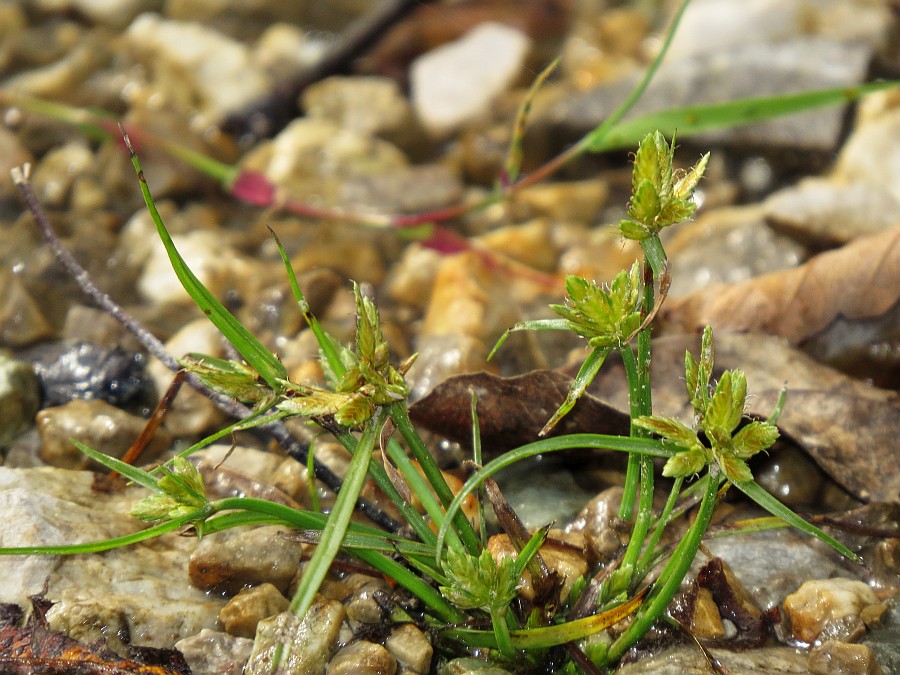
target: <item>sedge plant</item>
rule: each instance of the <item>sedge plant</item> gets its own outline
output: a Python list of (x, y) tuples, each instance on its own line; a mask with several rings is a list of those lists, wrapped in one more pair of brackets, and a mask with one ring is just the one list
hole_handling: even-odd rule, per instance
[[(393, 366), (375, 304), (355, 285), (356, 334), (353, 346), (340, 345), (312, 315), (283, 247), (275, 237), (298, 306), (317, 339), (329, 386), (320, 388), (292, 382), (283, 365), (201, 283), (181, 258), (156, 208), (135, 154), (131, 155), (147, 205), (175, 272), (190, 296), (240, 353), (242, 361), (188, 355), (181, 364), (209, 387), (254, 407), (252, 415), (184, 450), (164, 464), (148, 472), (78, 444), (87, 455), (151, 492), (131, 509), (134, 516), (153, 524), (143, 531), (117, 539), (80, 545), (1, 549), (2, 554), (67, 554), (103, 551), (190, 527), (197, 537), (239, 526), (275, 523), (314, 534), (315, 547), (289, 608), (297, 616), (305, 615), (339, 551), (357, 557), (419, 599), (424, 609), (421, 622), (451, 653), (476, 649), (501, 663), (538, 667), (557, 645), (579, 650), (599, 667), (611, 666), (662, 616), (687, 574), (722, 492), (732, 485), (779, 519), (825, 541), (849, 558), (857, 559), (851, 551), (783, 506), (755, 483), (745, 460), (770, 447), (779, 434), (775, 425), (784, 397), (768, 420), (743, 423), (747, 381), (741, 370), (727, 371), (713, 384), (713, 332), (705, 330), (700, 355), (685, 354), (685, 382), (695, 416), (691, 423), (653, 415), (650, 385), (650, 326), (667, 284), (668, 266), (658, 232), (692, 215), (695, 207), (690, 197), (703, 173), (707, 156), (683, 174), (674, 170), (674, 146), (659, 131), (646, 136), (637, 150), (627, 218), (618, 225), (623, 236), (640, 241), (645, 259), (622, 271), (606, 286), (573, 276), (566, 280), (568, 303), (551, 306), (560, 319), (519, 323), (510, 330), (569, 330), (586, 339), (588, 354), (564, 403), (546, 424), (544, 434), (573, 407), (612, 350), (621, 353), (630, 391), (631, 435), (577, 434), (539, 440), (510, 452), (480, 468), (454, 496), (408, 415), (405, 375), (413, 360)], [(516, 557), (495, 559), (460, 507), (468, 495), (484, 486), (498, 515), (504, 506), (490, 477), (504, 467), (531, 456), (574, 448), (594, 448), (628, 453), (628, 470), (620, 515), (631, 523), (631, 539), (615, 571), (606, 577), (589, 616), (568, 617), (575, 598), (561, 598), (539, 554), (548, 531), (525, 532), (513, 515), (499, 518), (517, 549)], [(328, 515), (252, 498), (208, 499), (201, 476), (187, 457), (226, 433), (297, 415), (316, 420), (348, 449), (352, 457), (333, 508)], [(350, 521), (365, 479), (370, 478), (397, 507), (414, 535), (406, 537)], [(664, 532), (691, 494), (699, 499), (694, 520), (671, 553), (660, 545)], [(653, 511), (654, 458), (665, 458), (664, 475), (674, 480), (663, 511)], [(517, 594), (524, 571), (550, 588), (540, 602), (526, 603)], [(392, 439), (383, 445), (391, 470), (373, 457), (389, 421), (407, 447)], [(631, 615), (631, 623), (609, 644), (587, 639)], [(411, 507), (404, 494), (416, 494), (425, 514)], [(662, 568), (651, 588), (646, 579), (653, 568)]]
[[(393, 365), (375, 304), (355, 285), (356, 332), (353, 346), (340, 345), (317, 321), (299, 287), (286, 252), (275, 237), (299, 309), (318, 343), (328, 386), (312, 387), (291, 381), (283, 364), (204, 287), (180, 256), (158, 212), (131, 143), (127, 142), (145, 201), (174, 270), (190, 297), (233, 345), (242, 360), (228, 360), (193, 354), (179, 362), (212, 390), (251, 406), (253, 414), (203, 439), (153, 470), (143, 470), (79, 444), (84, 453), (150, 492), (131, 512), (151, 526), (126, 537), (78, 545), (0, 549), (0, 554), (79, 554), (109, 550), (187, 528), (201, 536), (239, 526), (278, 524), (303, 531), (316, 545), (289, 608), (296, 616), (305, 615), (339, 551), (354, 556), (417, 597), (423, 609), (420, 622), (450, 654), (473, 651), (517, 668), (543, 666), (561, 644), (602, 668), (612, 666), (664, 613), (690, 568), (721, 494), (732, 485), (780, 520), (825, 541), (847, 557), (857, 559), (851, 551), (786, 508), (756, 484), (745, 461), (774, 444), (783, 395), (770, 419), (742, 424), (748, 384), (741, 370), (729, 371), (712, 383), (714, 349), (712, 331), (705, 331), (699, 356), (685, 355), (685, 379), (695, 418), (688, 423), (654, 415), (650, 388), (651, 324), (668, 286), (669, 271), (659, 232), (690, 217), (696, 208), (691, 196), (705, 169), (707, 156), (683, 174), (674, 170), (674, 145), (659, 131), (692, 133), (845, 101), (892, 84), (878, 83), (852, 91), (840, 90), (678, 109), (622, 122), (660, 64), (687, 1), (682, 6), (649, 73), (614, 114), (561, 155), (529, 176), (520, 176), (521, 142), (529, 101), (521, 108), (504, 173), (491, 202), (536, 182), (579, 155), (638, 144), (627, 216), (618, 226), (623, 237), (641, 242), (643, 260), (616, 275), (607, 286), (573, 276), (566, 280), (567, 303), (551, 306), (558, 319), (524, 322), (509, 330), (570, 330), (585, 339), (588, 351), (567, 398), (544, 427), (543, 436), (574, 406), (613, 350), (621, 354), (629, 386), (631, 427), (629, 436), (578, 434), (537, 440), (481, 466), (476, 417), (472, 409), (476, 474), (454, 495), (409, 417), (405, 376), (413, 360)], [(468, 495), (486, 493), (498, 514), (505, 508), (491, 476), (526, 457), (578, 448), (624, 452), (629, 456), (620, 516), (632, 524), (629, 542), (614, 572), (606, 575), (589, 615), (569, 616), (589, 578), (577, 582), (571, 598), (562, 598), (539, 554), (548, 531), (525, 532), (511, 514), (498, 518), (517, 549), (516, 557), (496, 560), (487, 552), (485, 536), (460, 511)], [(201, 477), (188, 458), (207, 445), (234, 432), (290, 417), (307, 417), (335, 436), (352, 455), (334, 505), (328, 514), (250, 498), (208, 499)], [(276, 200), (276, 190), (265, 179), (168, 143), (163, 149), (220, 180), (236, 198), (265, 206)], [(365, 480), (370, 478), (399, 511), (412, 536), (403, 536), (350, 521)], [(31, 99), (15, 102), (108, 136), (115, 129), (89, 113)], [(400, 228), (439, 223), (478, 206), (467, 205), (435, 213), (380, 219), (357, 217), (359, 223)], [(697, 504), (695, 517), (673, 552), (661, 545), (663, 535), (687, 504)], [(654, 457), (666, 460), (662, 474), (673, 481), (663, 510), (654, 512)], [(524, 571), (546, 587), (540, 602), (525, 603), (518, 592)], [(354, 218), (350, 213), (311, 210), (281, 195), (278, 203), (304, 216)], [(634, 619), (608, 644), (588, 638), (630, 616)], [(424, 513), (410, 506), (409, 493), (416, 495)], [(380, 444), (387, 427), (399, 436)], [(646, 581), (653, 570), (659, 571), (652, 586)], [(374, 459), (380, 446), (386, 459)]]

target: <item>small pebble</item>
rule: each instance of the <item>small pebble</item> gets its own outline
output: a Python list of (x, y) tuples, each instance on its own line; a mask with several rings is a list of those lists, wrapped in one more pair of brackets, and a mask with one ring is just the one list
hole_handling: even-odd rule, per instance
[(803, 583), (797, 591), (787, 597), (784, 602), (784, 608), (790, 621), (792, 634), (797, 639), (807, 643), (814, 643), (830, 622), (848, 617), (858, 617), (862, 609), (867, 605), (877, 604), (878, 600), (870, 587), (861, 581), (844, 578), (832, 578), (807, 581)]
[[(75, 400), (60, 406), (47, 408), (39, 412), (36, 420), (42, 443), (40, 456), (47, 464), (60, 468), (106, 470), (85, 455), (70, 440), (74, 438), (97, 451), (120, 459), (142, 433), (147, 421), (128, 413), (101, 400)], [(165, 430), (159, 429), (139, 459), (141, 463), (150, 462), (168, 448), (172, 438)]]
[(265, 526), (260, 528), (230, 530), (213, 534), (203, 538), (192, 555), (188, 570), (191, 582), (199, 589), (235, 595), (244, 587), (270, 583), (281, 593), (286, 593), (298, 569), (304, 545), (282, 536), (286, 529), (279, 526)]
[(447, 134), (461, 125), (487, 112), (493, 100), (513, 84), (519, 75), (530, 47), (529, 37), (517, 30), (497, 23), (483, 23), (458, 40), (434, 49), (415, 60), (411, 66), (410, 73), (413, 106), (421, 122), (430, 134), (437, 137)]
[(255, 636), (258, 622), (263, 619), (288, 610), (289, 602), (276, 587), (269, 583), (265, 583), (258, 586), (243, 589), (235, 596), (220, 610), (219, 619), (226, 632), (237, 637), (251, 638)]
[(409, 671), (423, 675), (429, 672), (433, 653), (433, 648), (431, 643), (422, 631), (413, 624), (402, 624), (393, 628), (390, 634), (385, 640), (384, 645), (395, 658), (405, 671)]
[(381, 645), (364, 640), (359, 640), (348, 645), (339, 650), (328, 663), (326, 670), (326, 675), (394, 675), (397, 670), (397, 660)]
[(863, 644), (853, 644), (837, 641), (828, 641), (811, 649), (808, 660), (808, 667), (810, 675), (882, 675), (883, 671), (877, 662), (871, 648)]
[(244, 675), (270, 675), (274, 660), (276, 653), (281, 654), (282, 664), (279, 672), (308, 675), (324, 675), (327, 664), (338, 648), (337, 640), (346, 615), (342, 604), (317, 595), (311, 606), (302, 619), (289, 612), (282, 613), (264, 620), (259, 623), (252, 653), (244, 671)]

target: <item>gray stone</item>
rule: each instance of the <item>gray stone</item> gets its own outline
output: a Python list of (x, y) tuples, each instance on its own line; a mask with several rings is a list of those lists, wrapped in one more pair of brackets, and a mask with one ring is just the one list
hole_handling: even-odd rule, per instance
[(843, 147), (835, 167), (834, 179), (844, 181), (863, 181), (889, 192), (896, 200), (900, 201), (900, 187), (895, 179), (900, 173), (900, 108), (892, 108), (872, 119), (864, 120), (852, 134)]
[(439, 675), (510, 675), (510, 671), (476, 658), (469, 658), (468, 657), (454, 659), (442, 665), (439, 670)]
[(892, 194), (886, 185), (878, 185), (863, 180), (847, 183), (814, 177), (805, 179), (795, 186), (783, 189), (769, 197), (763, 205), (766, 221), (774, 230), (786, 234), (803, 244), (817, 249), (842, 245), (857, 237), (884, 231), (900, 223), (900, 195)]
[(0, 426), (0, 447), (6, 445), (16, 436), (34, 424), (35, 415), (40, 407), (40, 394), (38, 378), (30, 364), (12, 359), (0, 354), (0, 419), (4, 420)]
[[(184, 570), (195, 541), (172, 535), (163, 538), (108, 551), (102, 555), (49, 556), (45, 555), (0, 557), (0, 602), (14, 602), (27, 607), (28, 597), (47, 589), (46, 597), (55, 603), (49, 618), (52, 624), (89, 639), (126, 633), (133, 645), (171, 648), (177, 640), (215, 626), (223, 600), (198, 591), (186, 583)], [(128, 515), (131, 505), (148, 494), (143, 488), (129, 488), (120, 493), (106, 494), (92, 491), (92, 473), (47, 468), (33, 469), (8, 469), (0, 466), (0, 547), (78, 544), (124, 536), (140, 530), (143, 524)]]
[[(326, 670), (326, 665), (338, 648), (337, 641), (345, 615), (343, 605), (318, 595), (303, 619), (287, 612), (275, 616), (260, 622), (252, 654), (244, 670), (244, 675), (261, 675), (276, 672), (286, 675), (323, 675)], [(276, 654), (280, 654), (280, 664), (276, 667), (275, 660)]]
[[(807, 674), (807, 656), (803, 650), (779, 647), (767, 647), (740, 652), (720, 649), (709, 649), (710, 654), (732, 675), (770, 675)], [(694, 645), (683, 645), (668, 649), (654, 655), (623, 666), (616, 670), (616, 675), (708, 675), (711, 667)]]

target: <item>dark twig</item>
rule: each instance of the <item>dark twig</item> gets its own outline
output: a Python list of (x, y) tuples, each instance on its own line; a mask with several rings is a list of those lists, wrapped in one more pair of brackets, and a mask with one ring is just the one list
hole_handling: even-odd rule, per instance
[[(168, 352), (162, 342), (129, 314), (106, 293), (96, 286), (85, 269), (63, 245), (57, 236), (40, 202), (34, 192), (29, 179), (30, 165), (11, 169), (13, 180), (33, 216), (38, 228), (54, 255), (73, 278), (80, 289), (135, 336), (146, 350), (173, 372), (181, 372), (181, 367), (177, 360)], [(284, 424), (274, 421), (257, 427), (273, 437), (291, 457), (303, 464), (307, 462), (309, 446), (293, 436)], [(186, 381), (191, 387), (210, 399), (221, 410), (234, 419), (245, 419), (251, 415), (251, 410), (233, 399), (211, 390), (200, 382), (194, 374), (187, 374)], [(400, 524), (369, 501), (359, 498), (357, 508), (374, 522), (391, 531), (399, 530)], [(315, 476), (334, 491), (339, 491), (342, 480), (326, 466), (314, 458), (313, 463)]]
[(308, 86), (329, 76), (348, 72), (351, 62), (364, 54), (381, 39), (387, 30), (414, 9), (433, 0), (393, 0), (384, 3), (373, 12), (358, 19), (343, 32), (339, 41), (316, 63), (291, 80), (276, 87), (273, 93), (254, 101), (245, 109), (228, 116), (222, 125), (222, 131), (239, 137), (249, 135), (258, 138), (274, 135), (299, 113), (298, 97)]

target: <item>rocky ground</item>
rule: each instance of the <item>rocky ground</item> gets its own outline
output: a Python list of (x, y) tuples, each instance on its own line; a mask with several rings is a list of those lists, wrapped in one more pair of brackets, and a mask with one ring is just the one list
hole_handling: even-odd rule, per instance
[[(454, 391), (434, 388), (451, 377), (486, 370), (508, 378), (538, 368), (571, 369), (584, 354), (575, 338), (521, 339), (488, 364), (485, 357), (501, 333), (518, 320), (548, 317), (547, 303), (561, 301), (566, 273), (607, 281), (639, 254), (610, 225), (623, 217), (632, 172), (626, 150), (586, 157), (502, 202), (445, 220), (437, 235), (395, 225), (488, 197), (502, 171), (518, 105), (541, 67), (560, 54), (560, 68), (537, 94), (523, 144), (525, 173), (532, 172), (601, 122), (625, 97), (659, 48), (675, 3), (544, 0), (431, 3), (416, 8), (353, 59), (340, 60), (352, 22), (374, 17), (381, 3), (353, 0), (323, 3), (30, 0), (0, 4), (0, 303), (0, 546), (69, 544), (122, 536), (143, 527), (126, 513), (141, 491), (97, 494), (90, 465), (69, 438), (120, 457), (137, 436), (172, 376), (119, 323), (87, 298), (44, 245), (9, 176), (9, 168), (31, 162), (33, 186), (60, 237), (95, 282), (179, 356), (191, 351), (227, 357), (227, 347), (177, 283), (144, 205), (130, 164), (118, 141), (99, 138), (34, 98), (109, 113), (131, 132), (162, 214), (184, 258), (206, 285), (277, 354), (296, 381), (320, 380), (315, 343), (293, 301), (269, 227), (283, 240), (313, 310), (338, 338), (351, 338), (354, 307), (348, 281), (359, 281), (376, 298), (396, 360), (421, 354), (409, 377), (424, 421), (431, 410), (434, 451), (448, 467), (459, 460), (469, 430), (445, 424)], [(847, 105), (680, 139), (677, 157), (686, 166), (712, 152), (697, 215), (665, 239), (674, 281), (661, 315), (654, 368), (655, 402), (665, 414), (686, 415), (680, 360), (707, 322), (716, 328), (719, 366), (747, 370), (752, 414), (767, 415), (784, 380), (792, 390), (780, 428), (786, 440), (752, 467), (759, 482), (793, 508), (857, 526), (833, 531), (862, 553), (870, 569), (856, 569), (796, 532), (780, 530), (709, 540), (708, 549), (730, 566), (752, 615), (733, 613), (710, 591), (708, 621), (690, 624), (728, 673), (884, 673), (900, 671), (898, 401), (900, 373), (900, 95), (895, 88)], [(471, 659), (439, 664), (424, 633), (409, 623), (386, 630), (375, 596), (388, 585), (357, 573), (327, 582), (315, 626), (285, 627), (285, 611), (306, 545), (269, 528), (215, 534), (202, 541), (176, 535), (95, 556), (0, 558), (0, 602), (28, 605), (28, 597), (46, 591), (48, 625), (88, 644), (100, 639), (123, 657), (131, 645), (180, 649), (194, 673), (240, 673), (259, 637), (289, 630), (316, 636), (307, 658), (334, 673), (488, 672)], [(889, 0), (693, 0), (661, 70), (632, 115), (664, 108), (833, 87), (850, 89), (876, 77), (900, 78), (898, 6)], [(566, 537), (608, 539), (622, 466), (608, 459), (582, 456), (523, 468), (503, 481), (504, 492), (530, 527), (555, 520)], [(309, 507), (306, 470), (268, 439), (247, 435), (222, 465), (228, 442), (196, 455), (212, 493), (257, 495)], [(227, 415), (185, 387), (142, 461), (151, 461), (224, 426)], [(621, 673), (710, 673), (694, 645), (683, 644), (636, 653)], [(218, 181), (188, 166), (172, 147), (202, 152), (245, 176), (261, 171), (276, 188), (272, 195), (231, 177)], [(600, 401), (627, 412), (621, 365), (611, 362), (590, 391)], [(518, 400), (499, 411), (534, 438), (520, 400), (539, 398), (548, 388), (523, 379)], [(772, 640), (730, 650), (773, 606), (781, 611)], [(316, 458), (340, 475), (348, 460), (342, 449), (321, 441)], [(490, 453), (524, 442), (498, 436)], [(333, 493), (317, 484), (325, 506)]]

